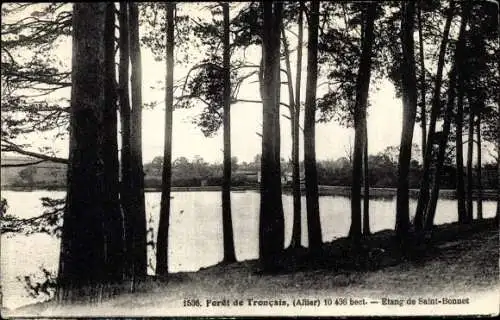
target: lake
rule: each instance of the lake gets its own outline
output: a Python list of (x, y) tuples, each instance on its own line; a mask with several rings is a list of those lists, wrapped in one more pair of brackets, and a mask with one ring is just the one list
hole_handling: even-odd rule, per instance
[[(169, 268), (171, 272), (192, 271), (218, 263), (223, 258), (221, 199), (221, 194), (217, 191), (205, 191), (201, 192), (172, 192), (169, 243)], [(32, 298), (24, 287), (23, 277), (31, 275), (40, 278), (42, 267), (55, 273), (57, 269), (59, 256), (59, 239), (45, 234), (35, 234), (27, 236), (12, 234), (1, 234), (1, 282), (3, 298), (2, 303), (5, 308), (15, 308), (42, 300), (47, 297)], [(231, 196), (236, 255), (239, 261), (258, 258), (258, 236), (260, 196), (257, 191), (234, 191)], [(350, 198), (339, 196), (320, 196), (319, 200), (323, 242), (327, 242), (347, 235), (350, 223)], [(7, 199), (8, 205), (7, 213), (22, 218), (34, 217), (42, 213), (41, 197), (64, 198), (65, 191), (54, 191), (38, 190), (36, 191), (2, 191), (2, 197)], [(395, 198), (370, 199), (370, 226), (372, 232), (393, 228), (395, 223)], [(452, 222), (457, 220), (456, 200), (443, 199), (438, 201), (437, 212), (435, 220), (437, 224)], [(148, 224), (153, 228), (155, 240), (157, 227), (161, 192), (145, 193)], [(293, 199), (291, 195), (283, 195), (283, 203), (285, 215), (285, 245), (290, 244), (292, 227)], [(483, 201), (483, 217), (494, 217), (496, 208), (496, 201)], [(306, 204), (303, 196), (302, 203), (302, 244), (307, 245), (306, 216), (305, 211)], [(411, 199), (410, 212), (415, 212), (416, 201)], [(150, 248), (148, 257), (154, 266), (154, 254)], [(153, 272), (151, 266), (149, 272)]]

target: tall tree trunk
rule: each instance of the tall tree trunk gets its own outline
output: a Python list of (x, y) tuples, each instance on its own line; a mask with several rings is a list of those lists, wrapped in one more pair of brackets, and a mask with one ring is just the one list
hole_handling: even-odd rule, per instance
[(481, 140), (481, 113), (480, 110), (477, 114), (476, 126), (477, 144), (477, 201), (477, 219), (483, 219), (482, 196), (482, 170), (481, 165), (482, 167)]
[(472, 163), (473, 159), (474, 133), (474, 114), (472, 111), (469, 115), (468, 132), (468, 143), (467, 166), (467, 198), (466, 223), (472, 222), (473, 218), (473, 167)]
[(223, 58), (224, 82), (223, 130), (224, 150), (223, 173), (222, 195), (223, 233), (224, 257), (225, 262), (236, 262), (233, 234), (233, 230), (231, 214), (231, 198), (230, 194), (231, 184), (231, 120), (230, 115), (231, 97), (230, 62), (229, 15), (229, 2), (222, 3), (224, 20), (224, 30), (223, 39), (224, 47)]
[[(109, 50), (106, 46), (105, 32), (109, 34), (110, 7), (104, 3), (75, 3), (73, 7), (72, 32), (73, 37), (72, 72), (72, 85), (70, 115), (70, 133), (68, 174), (66, 203), (62, 231), (57, 296), (60, 301), (66, 301), (84, 297), (100, 297), (99, 286), (119, 278), (122, 270), (122, 264), (116, 261), (116, 253), (106, 250), (109, 244), (113, 246), (123, 240), (122, 234), (116, 228), (110, 228), (109, 209), (114, 214), (118, 212), (117, 191), (115, 172), (109, 172), (112, 168), (111, 158), (104, 155), (111, 150), (103, 150), (113, 144), (110, 130), (104, 128), (103, 118), (111, 122), (106, 124), (112, 126), (111, 103), (113, 95), (111, 83), (106, 84), (106, 79), (111, 77)], [(121, 224), (120, 217), (116, 216), (116, 225)]]
[(457, 181), (456, 185), (457, 207), (458, 221), (461, 223), (465, 223), (467, 219), (466, 217), (465, 198), (464, 176), (463, 163), (463, 141), (462, 136), (463, 128), (463, 90), (465, 89), (463, 86), (463, 76), (461, 70), (458, 73), (459, 80), (458, 81), (458, 88), (457, 111), (455, 115), (456, 133), (456, 177)]
[[(291, 69), (289, 48), (284, 28), (282, 24), (281, 29), (281, 33), (285, 58), (285, 62), (287, 77), (287, 82), (289, 97), (289, 106), (291, 126), (292, 150), (292, 178), (293, 200), (293, 217), (292, 234), (290, 247), (295, 248), (300, 247), (301, 237), (301, 215), (300, 208), (301, 204), (300, 193), (300, 177), (297, 168), (298, 170), (298, 142), (298, 131), (295, 125), (297, 123), (296, 114), (297, 105), (295, 104), (295, 100)], [(297, 185), (298, 187), (298, 193), (297, 190)]]
[(131, 152), (132, 160), (131, 164), (132, 170), (132, 194), (133, 224), (134, 228), (133, 237), (134, 249), (133, 253), (134, 269), (134, 276), (142, 280), (147, 274), (147, 248), (145, 203), (144, 186), (144, 177), (142, 153), (142, 70), (139, 31), (139, 12), (137, 2), (129, 2), (129, 9), (130, 28), (131, 64), (131, 99), (132, 103), (131, 124)]
[(352, 179), (351, 196), (351, 223), (349, 235), (352, 239), (356, 241), (360, 239), (362, 229), (361, 220), (361, 188), (362, 166), (362, 157), (364, 148), (366, 119), (366, 110), (371, 72), (372, 49), (374, 38), (374, 23), (376, 11), (376, 3), (372, 2), (367, 5), (366, 19), (364, 29), (365, 30), (363, 38), (361, 55), (358, 73), (356, 83), (356, 97), (354, 113), (354, 120), (355, 130)]
[(108, 262), (108, 279), (114, 281), (119, 281), (123, 280), (124, 272), (123, 266), (125, 238), (123, 221), (123, 216), (120, 209), (119, 192), (119, 168), (117, 134), (117, 114), (116, 93), (115, 42), (115, 5), (112, 3), (107, 3), (106, 8), (105, 29), (104, 33), (105, 49), (105, 75), (104, 92), (103, 127), (103, 135), (101, 152), (103, 160), (105, 184), (106, 188), (104, 191), (105, 198), (104, 202), (105, 224), (105, 231), (113, 235), (111, 236), (106, 236), (106, 248), (108, 255), (107, 264)]
[(261, 197), (260, 206), (259, 249), (262, 268), (268, 272), (278, 268), (278, 258), (284, 247), (284, 219), (281, 192), (280, 162), (276, 158), (279, 136), (279, 128), (274, 127), (279, 120), (279, 101), (277, 95), (279, 86), (280, 38), (280, 30), (282, 3), (263, 2), (263, 40), (262, 44), (263, 66), (263, 123), (261, 169), (262, 176), (260, 188)]
[(438, 61), (433, 95), (432, 99), (431, 112), (429, 122), (428, 135), (426, 143), (425, 154), (423, 165), (422, 176), (420, 180), (420, 187), (414, 223), (417, 231), (422, 230), (424, 224), (426, 208), (429, 198), (430, 176), (430, 171), (432, 159), (432, 147), (434, 143), (434, 137), (437, 117), (441, 108), (441, 91), (444, 65), (445, 61), (446, 48), (449, 41), (449, 36), (451, 24), (453, 17), (455, 2), (451, 0), (449, 6), (446, 20), (443, 32), (443, 37), (440, 45)]
[[(496, 214), (497, 224), (500, 219), (500, 135), (498, 131), (500, 131), (500, 93), (497, 91), (497, 139), (496, 143), (497, 155), (497, 203)], [(497, 34), (500, 35), (500, 23), (497, 23)], [(500, 21), (500, 9), (497, 8), (497, 12), (498, 20), (496, 21)], [(497, 70), (500, 74), (500, 63), (497, 59)]]
[(129, 58), (130, 54), (129, 45), (129, 28), (128, 7), (126, 3), (120, 1), (119, 20), (120, 31), (119, 44), (120, 51), (119, 58), (119, 104), (121, 131), (121, 170), (120, 199), (122, 206), (124, 218), (125, 232), (126, 268), (125, 273), (127, 278), (133, 278), (133, 213), (131, 201), (131, 189), (132, 185), (131, 178), (131, 128), (130, 124), (131, 120), (131, 116), (129, 92)]
[(439, 145), (436, 167), (436, 172), (433, 178), (433, 182), (431, 194), (425, 217), (425, 230), (431, 230), (433, 226), (440, 186), (441, 173), (444, 163), (451, 121), (456, 93), (456, 64), (454, 64), (450, 73), (450, 82), (448, 92), (448, 98), (443, 126), (442, 136)]
[(398, 181), (396, 211), (396, 232), (399, 237), (407, 237), (409, 229), (409, 173), (411, 158), (411, 154), (414, 126), (416, 114), (417, 100), (414, 49), (413, 32), (413, 28), (415, 12), (415, 3), (411, 1), (407, 1), (403, 3), (402, 29), (402, 48), (403, 60), (401, 68), (402, 72), (403, 102), (403, 122), (399, 156), (398, 167)]
[[(434, 177), (433, 186), (426, 214), (425, 228), (428, 230), (432, 229), (436, 212), (437, 201), (439, 194), (441, 172), (443, 167), (451, 121), (457, 88), (458, 90), (459, 100), (463, 100), (463, 81), (464, 79), (462, 75), (464, 62), (465, 40), (465, 32), (468, 19), (469, 11), (466, 5), (463, 5), (461, 12), (461, 22), (458, 42), (455, 48), (454, 61), (450, 75), (448, 99), (445, 113), (445, 117), (443, 127), (443, 136), (440, 142), (436, 167), (436, 173)], [(471, 211), (466, 213), (470, 215)], [(459, 83), (457, 87), (457, 79)]]
[(363, 174), (364, 184), (363, 207), (363, 235), (370, 235), (369, 205), (370, 189), (369, 179), (368, 156), (368, 141), (367, 120), (365, 116), (365, 133), (364, 138), (365, 140), (363, 156), (363, 168), (364, 172)]
[(422, 1), (418, 1), (418, 29), (419, 45), (419, 49), (420, 71), (421, 71), (420, 78), (420, 92), (421, 96), (420, 107), (421, 124), (422, 134), (422, 162), (426, 161), (425, 160), (425, 152), (427, 135), (426, 112), (426, 89), (425, 70), (424, 47), (423, 41), (422, 18), (421, 14), (422, 8)]
[(156, 274), (161, 277), (166, 277), (168, 274), (168, 239), (169, 231), (170, 209), (171, 175), (172, 176), (171, 166), (172, 158), (172, 131), (173, 99), (173, 84), (174, 62), (174, 19), (175, 3), (171, 2), (166, 2), (166, 23), (167, 27), (166, 32), (166, 80), (165, 103), (165, 121), (164, 144), (163, 170), (162, 175), (162, 190), (158, 233), (157, 237), (156, 258)]
[(322, 241), (322, 235), (319, 211), (318, 192), (318, 183), (315, 148), (315, 129), (316, 89), (317, 85), (318, 69), (317, 65), (318, 61), (317, 55), (319, 19), (319, 1), (313, 1), (311, 5), (308, 33), (307, 72), (305, 111), (304, 126), (304, 156), (305, 176), (306, 198), (307, 214), (309, 249), (314, 250), (318, 249), (321, 245)]
[(300, 118), (301, 94), (302, 68), (302, 57), (303, 35), (303, 11), (301, 6), (299, 10), (298, 23), (297, 57), (295, 92), (294, 114), (292, 127), (294, 132), (292, 150), (292, 163), (293, 169), (292, 173), (293, 187), (294, 218), (293, 222), (292, 239), (292, 243), (297, 247), (301, 247), (301, 235), (302, 231), (301, 224), (301, 194), (300, 171), (300, 164), (299, 157), (300, 147), (299, 140), (300, 128), (299, 124)]

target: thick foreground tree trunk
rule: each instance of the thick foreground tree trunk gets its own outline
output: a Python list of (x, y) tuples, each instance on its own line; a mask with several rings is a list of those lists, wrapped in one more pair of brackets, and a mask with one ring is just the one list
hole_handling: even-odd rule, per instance
[(126, 267), (125, 274), (127, 278), (132, 279), (134, 274), (133, 267), (133, 213), (131, 201), (131, 190), (132, 186), (131, 177), (131, 135), (130, 131), (131, 113), (129, 93), (129, 59), (130, 58), (128, 5), (122, 2), (120, 2), (119, 21), (120, 30), (119, 45), (120, 52), (119, 57), (119, 104), (121, 131), (121, 170), (120, 199), (124, 216), (125, 239), (126, 259)]
[(455, 4), (453, 0), (451, 0), (448, 10), (445, 24), (443, 32), (443, 37), (440, 45), (438, 61), (431, 108), (428, 131), (428, 135), (426, 143), (425, 154), (423, 165), (422, 176), (420, 180), (420, 187), (414, 223), (417, 231), (423, 230), (426, 208), (429, 199), (430, 173), (432, 158), (432, 147), (434, 143), (434, 137), (437, 117), (438, 117), (441, 107), (441, 91), (444, 65), (445, 61), (446, 48), (448, 43), (451, 24), (454, 14), (454, 8)]
[(163, 170), (162, 175), (162, 191), (160, 209), (159, 225), (157, 238), (156, 255), (156, 274), (161, 277), (166, 277), (168, 274), (168, 241), (170, 213), (170, 202), (171, 180), (172, 173), (171, 169), (172, 153), (172, 127), (173, 105), (173, 84), (174, 62), (174, 19), (175, 3), (171, 2), (167, 2), (166, 21), (167, 28), (166, 47), (166, 80), (165, 103), (165, 121), (164, 144)]
[(107, 277), (112, 281), (122, 281), (124, 274), (124, 240), (123, 216), (120, 208), (119, 191), (119, 167), (117, 133), (117, 114), (116, 93), (115, 40), (114, 34), (115, 26), (115, 5), (112, 3), (107, 3), (106, 7), (105, 30), (104, 34), (105, 48), (105, 74), (104, 93), (103, 126), (103, 135), (101, 152), (103, 160), (105, 185), (104, 195), (105, 231), (113, 236), (106, 236), (107, 243), (106, 243), (108, 271)]
[(304, 130), (304, 157), (305, 177), (306, 197), (309, 249), (313, 251), (318, 249), (321, 245), (322, 241), (321, 225), (320, 221), (318, 195), (318, 182), (316, 162), (315, 143), (315, 126), (316, 92), (318, 72), (317, 61), (318, 49), (319, 5), (319, 1), (315, 1), (311, 3), (311, 9), (309, 23), (307, 63), (307, 72), (306, 95), (305, 107)]
[(223, 232), (224, 262), (235, 262), (236, 260), (234, 244), (233, 231), (231, 212), (231, 198), (230, 194), (231, 184), (231, 125), (230, 111), (231, 101), (230, 64), (229, 13), (229, 3), (222, 3), (223, 8), (224, 26), (223, 42), (224, 48), (223, 58), (224, 82), (223, 130), (224, 150), (222, 196), (222, 210)]
[(119, 245), (124, 239), (119, 227), (123, 222), (119, 214), (117, 176), (116, 155), (106, 155), (109, 147), (114, 148), (116, 136), (116, 131), (112, 133), (110, 128), (103, 129), (107, 125), (116, 127), (116, 118), (111, 113), (115, 110), (112, 102), (114, 98), (113, 85), (105, 80), (112, 77), (110, 50), (109, 33), (110, 20), (114, 18), (111, 5), (103, 3), (75, 3), (73, 7), (72, 32), (73, 38), (71, 106), (70, 111), (70, 142), (66, 204), (62, 231), (57, 296), (60, 301), (65, 301), (84, 298), (100, 299), (104, 285), (122, 280), (123, 263), (119, 258), (123, 251)]
[(396, 225), (395, 227), (398, 237), (407, 237), (409, 230), (409, 174), (413, 136), (417, 105), (416, 79), (414, 50), (413, 29), (415, 13), (415, 3), (412, 1), (407, 1), (403, 3), (402, 28), (402, 51), (403, 59), (401, 67), (402, 75), (403, 105), (403, 122), (399, 156), (398, 167), (398, 181), (396, 211)]
[(145, 201), (144, 188), (144, 177), (142, 153), (142, 70), (140, 44), (139, 29), (139, 17), (138, 4), (130, 1), (129, 6), (130, 32), (131, 62), (131, 99), (132, 103), (131, 124), (131, 153), (132, 159), (131, 163), (132, 175), (131, 174), (132, 188), (131, 193), (133, 216), (133, 260), (134, 278), (143, 279), (147, 274), (147, 249)]
[(262, 176), (260, 188), (261, 197), (260, 206), (259, 245), (261, 267), (267, 271), (272, 271), (279, 267), (279, 256), (284, 248), (284, 216), (282, 203), (281, 190), (280, 163), (276, 156), (280, 132), (275, 126), (279, 119), (279, 110), (278, 89), (280, 85), (279, 81), (280, 43), (280, 32), (282, 3), (263, 2), (263, 42), (262, 46), (263, 64), (263, 123), (261, 169)]

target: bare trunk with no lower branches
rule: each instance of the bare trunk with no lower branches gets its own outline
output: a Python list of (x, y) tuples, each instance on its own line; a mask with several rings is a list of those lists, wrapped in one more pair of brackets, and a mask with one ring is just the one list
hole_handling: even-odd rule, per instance
[(367, 121), (365, 117), (365, 143), (363, 155), (363, 181), (364, 185), (363, 204), (363, 233), (365, 236), (370, 234), (370, 224), (369, 207), (370, 190), (368, 160), (368, 130), (366, 122)]
[(119, 43), (119, 86), (118, 90), (119, 100), (121, 143), (121, 172), (120, 199), (124, 216), (125, 237), (126, 259), (126, 278), (133, 278), (133, 236), (133, 212), (131, 200), (131, 191), (132, 187), (131, 174), (132, 176), (131, 167), (131, 110), (129, 92), (129, 63), (130, 55), (129, 32), (129, 12), (127, 4), (120, 2), (119, 19), (120, 32)]
[(415, 216), (414, 224), (417, 231), (422, 230), (424, 226), (425, 212), (429, 199), (430, 173), (432, 158), (432, 147), (434, 143), (434, 137), (437, 118), (440, 112), (441, 104), (441, 91), (443, 75), (443, 71), (445, 62), (446, 48), (449, 41), (449, 36), (451, 24), (454, 14), (455, 1), (451, 0), (447, 13), (447, 16), (443, 32), (443, 37), (440, 44), (438, 61), (433, 93), (430, 118), (429, 120), (428, 135), (426, 143), (425, 154), (420, 182), (419, 194)]
[(222, 201), (223, 240), (224, 252), (224, 262), (235, 262), (236, 260), (234, 244), (233, 231), (231, 212), (231, 198), (230, 194), (231, 184), (231, 140), (230, 136), (231, 130), (231, 120), (230, 116), (231, 96), (230, 69), (230, 64), (229, 13), (229, 3), (222, 3), (224, 20), (223, 24), (224, 28), (223, 41), (224, 50), (223, 55), (224, 87), (223, 126), (224, 153), (223, 170)]
[(415, 120), (417, 108), (416, 73), (416, 68), (414, 52), (413, 27), (415, 16), (415, 3), (412, 1), (405, 1), (402, 6), (402, 35), (401, 39), (403, 60), (401, 66), (402, 81), (403, 101), (403, 119), (401, 140), (399, 153), (398, 170), (398, 178), (396, 210), (396, 233), (399, 238), (404, 238), (408, 236), (410, 219), (409, 216), (409, 173)]
[(425, 229), (430, 230), (432, 229), (436, 212), (437, 200), (438, 200), (440, 185), (441, 173), (444, 163), (448, 139), (452, 117), (454, 102), (455, 104), (456, 90), (456, 66), (455, 64), (450, 72), (450, 82), (448, 92), (448, 98), (443, 127), (443, 135), (440, 141), (436, 165), (436, 172), (433, 179), (432, 189), (429, 201), (426, 208), (425, 221)]
[(131, 165), (132, 173), (131, 177), (132, 185), (132, 194), (133, 225), (134, 230), (133, 237), (134, 248), (133, 251), (133, 258), (134, 278), (143, 279), (147, 276), (147, 259), (146, 220), (145, 206), (143, 162), (142, 151), (142, 68), (139, 29), (139, 11), (137, 2), (129, 2), (130, 38), (131, 53), (130, 57), (131, 63), (131, 103), (132, 107), (131, 118), (131, 152), (132, 160)]
[(366, 13), (365, 30), (362, 45), (362, 50), (356, 84), (356, 97), (354, 114), (355, 136), (353, 160), (353, 165), (351, 193), (351, 223), (349, 235), (352, 239), (356, 241), (360, 239), (362, 230), (361, 217), (361, 189), (362, 167), (362, 158), (364, 149), (366, 118), (366, 111), (371, 73), (372, 49), (374, 38), (374, 23), (377, 3), (373, 2), (367, 4)]
[(420, 112), (422, 135), (422, 162), (425, 161), (425, 149), (427, 144), (426, 141), (427, 137), (426, 100), (425, 65), (423, 36), (422, 23), (422, 1), (419, 1), (417, 10), (418, 26), (419, 50), (420, 72), (420, 93), (421, 97), (420, 106)]
[[(436, 173), (433, 180), (433, 185), (431, 195), (426, 212), (425, 229), (430, 230), (432, 229), (436, 212), (437, 201), (439, 194), (441, 173), (444, 161), (452, 117), (453, 109), (457, 92), (458, 90), (459, 100), (463, 99), (463, 75), (460, 75), (463, 69), (464, 62), (465, 42), (465, 36), (467, 21), (468, 23), (469, 9), (465, 4), (462, 8), (461, 17), (461, 22), (458, 42), (455, 48), (453, 65), (449, 77), (448, 99), (445, 112), (445, 116), (443, 126), (443, 135), (439, 145), (438, 157), (436, 167)], [(472, 218), (472, 211), (467, 211), (468, 221)], [(467, 188), (471, 189), (471, 184), (469, 184)]]
[(116, 9), (114, 3), (107, 3), (106, 10), (104, 38), (105, 44), (105, 63), (104, 106), (102, 115), (103, 127), (103, 135), (101, 152), (103, 160), (104, 174), (105, 183), (106, 188), (104, 192), (105, 197), (104, 202), (105, 222), (104, 227), (105, 233), (112, 235), (106, 237), (106, 245), (109, 280), (118, 282), (123, 279), (124, 275), (125, 234), (123, 228), (123, 215), (120, 209), (119, 188), (119, 167), (118, 152), (117, 129), (117, 113), (116, 102), (117, 98), (115, 56), (115, 35), (114, 37), (116, 15), (115, 14)]
[(156, 274), (161, 277), (166, 277), (168, 274), (168, 239), (169, 231), (170, 209), (171, 178), (172, 174), (171, 166), (172, 158), (172, 132), (173, 100), (173, 84), (174, 62), (174, 19), (175, 3), (169, 1), (166, 5), (166, 23), (167, 27), (166, 46), (166, 78), (165, 101), (165, 121), (164, 144), (163, 169), (162, 174), (162, 191), (160, 209), (159, 226), (157, 238), (156, 255)]
[(304, 158), (305, 176), (306, 198), (309, 247), (310, 250), (316, 250), (321, 246), (322, 240), (318, 195), (318, 183), (315, 148), (315, 120), (316, 98), (316, 92), (318, 72), (318, 39), (319, 17), (319, 1), (311, 2), (311, 8), (309, 21), (309, 25), (307, 61), (307, 72), (306, 95), (305, 107), (304, 130)]
[(472, 165), (473, 159), (473, 155), (474, 141), (473, 143), (474, 135), (474, 117), (475, 119), (474, 113), (469, 113), (468, 134), (468, 140), (467, 145), (468, 143), (467, 160), (467, 203), (466, 212), (465, 223), (469, 223), (473, 218), (473, 163)]
[(295, 91), (295, 97), (294, 120), (292, 125), (294, 134), (293, 139), (293, 151), (292, 159), (293, 171), (292, 175), (293, 183), (294, 215), (292, 235), (293, 242), (297, 248), (301, 246), (301, 197), (300, 166), (299, 159), (300, 149), (299, 141), (300, 127), (299, 123), (300, 119), (301, 93), (302, 69), (302, 57), (303, 35), (303, 13), (302, 6), (300, 6), (298, 20), (298, 25), (297, 56)]
[(292, 234), (290, 246), (292, 248), (296, 248), (301, 246), (301, 206), (299, 155), (299, 131), (300, 101), (297, 101), (296, 96), (297, 94), (300, 98), (300, 70), (301, 66), (300, 64), (302, 53), (301, 42), (302, 44), (302, 24), (301, 19), (302, 14), (300, 11), (299, 22), (299, 45), (297, 48), (298, 52), (297, 65), (296, 91), (295, 95), (293, 86), (289, 47), (284, 27), (281, 27), (281, 32), (287, 77), (287, 82), (289, 97), (289, 107), (291, 127), (292, 149), (292, 178), (293, 200), (293, 215)]
[[(463, 88), (463, 76), (461, 72), (459, 72), (458, 91), (459, 89), (457, 104), (457, 110), (455, 115), (456, 135), (456, 173), (457, 184), (456, 185), (457, 209), (458, 219), (459, 223), (465, 223), (467, 220), (466, 216), (465, 197), (465, 190), (463, 158), (463, 138), (462, 140), (463, 129), (462, 131), (464, 118), (463, 111), (464, 109), (463, 104), (464, 100), (463, 91), (466, 88)], [(473, 117), (472, 112), (469, 116)]]
[(481, 169), (482, 164), (481, 143), (481, 112), (478, 112), (477, 115), (476, 125), (477, 147), (477, 219), (483, 219), (482, 196), (482, 167)]
[[(103, 294), (102, 289), (107, 284), (119, 282), (123, 275), (123, 234), (120, 230), (123, 222), (119, 213), (117, 168), (116, 131), (111, 132), (112, 128), (116, 128), (116, 114), (113, 118), (114, 106), (114, 81), (109, 81), (114, 73), (111, 66), (115, 56), (110, 54), (114, 49), (112, 38), (114, 27), (114, 9), (111, 4), (99, 3), (75, 3), (73, 7), (72, 32), (73, 40), (71, 105), (70, 110), (70, 135), (67, 192), (61, 239), (61, 250), (59, 264), (57, 297), (61, 302), (84, 298), (97, 299)], [(111, 151), (113, 155), (105, 155)]]
[(261, 169), (262, 176), (260, 188), (261, 198), (260, 202), (259, 247), (261, 265), (264, 270), (271, 271), (279, 267), (279, 257), (284, 248), (284, 217), (281, 194), (281, 184), (279, 156), (278, 143), (280, 133), (276, 125), (279, 120), (279, 101), (278, 92), (279, 88), (280, 36), (280, 31), (282, 7), (282, 3), (263, 2), (263, 39), (262, 44), (263, 66), (262, 82), (263, 104), (263, 123)]

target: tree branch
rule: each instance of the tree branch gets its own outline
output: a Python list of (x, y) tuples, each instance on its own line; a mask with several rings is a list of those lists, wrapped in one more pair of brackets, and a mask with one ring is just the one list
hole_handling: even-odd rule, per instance
[(4, 168), (11, 167), (23, 167), (27, 166), (34, 165), (47, 161), (48, 160), (41, 160), (33, 162), (18, 164), (1, 164), (0, 167)]
[(49, 161), (57, 163), (69, 164), (68, 159), (58, 157), (50, 156), (35, 152), (25, 150), (11, 142), (2, 139), (2, 143), (6, 143), (1, 148), (2, 152), (12, 152), (33, 157), (39, 159), (46, 161)]

